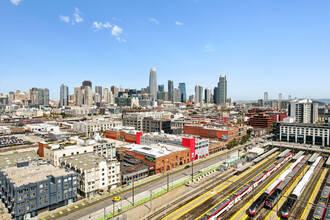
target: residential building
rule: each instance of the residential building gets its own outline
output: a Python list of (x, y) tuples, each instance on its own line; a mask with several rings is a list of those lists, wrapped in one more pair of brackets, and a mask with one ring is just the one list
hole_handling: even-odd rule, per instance
[(174, 88), (173, 93), (173, 101), (174, 103), (181, 102), (180, 95), (180, 89), (178, 88)]
[(211, 90), (208, 88), (206, 88), (205, 91), (205, 100), (204, 98), (205, 102), (206, 103), (211, 103)]
[(252, 127), (265, 128), (271, 128), (273, 123), (273, 119), (272, 116), (268, 115), (265, 114), (267, 113), (259, 113), (258, 115), (254, 115), (254, 116), (250, 118), (250, 124)]
[(29, 219), (36, 216), (43, 211), (53, 210), (57, 208), (77, 201), (77, 174), (58, 167), (55, 167), (46, 163), (34, 162), (21, 162), (16, 165), (18, 166), (6, 167), (0, 170), (1, 189), (2, 201), (5, 205), (12, 218), (20, 220)]
[(35, 161), (39, 161), (40, 159), (38, 155), (35, 150), (30, 150), (32, 151), (24, 151), (18, 152), (16, 151), (10, 154), (6, 154), (0, 155), (0, 170), (6, 167), (17, 166), (17, 163), (28, 161), (31, 162)]
[(71, 107), (67, 107), (64, 111), (66, 115), (71, 116), (85, 116), (95, 114), (97, 113), (97, 107), (95, 106), (69, 106)]
[(85, 88), (84, 86), (83, 93), (83, 104), (86, 105), (93, 105), (93, 95), (92, 90), (90, 86), (86, 86)]
[(140, 131), (135, 130), (135, 128), (134, 127), (130, 127), (124, 126), (122, 127), (117, 127), (111, 128), (108, 130), (106, 130), (106, 138), (108, 138), (116, 140), (120, 140), (131, 143), (136, 143), (137, 137), (142, 135), (142, 132)]
[(202, 104), (203, 102), (203, 87), (199, 85), (196, 85), (195, 88), (195, 104)]
[(83, 104), (83, 89), (82, 91), (81, 87), (75, 87), (74, 89), (75, 101), (75, 105), (78, 106), (82, 106)]
[(153, 66), (150, 70), (149, 83), (149, 88), (150, 92), (149, 90), (150, 97), (151, 99), (156, 100), (157, 98), (157, 83), (156, 70)]
[(219, 103), (221, 107), (226, 107), (227, 95), (227, 84), (226, 75), (220, 75), (219, 79), (218, 88), (218, 95)]
[(95, 196), (100, 190), (109, 190), (120, 186), (121, 181), (120, 172), (120, 164), (117, 160), (109, 161), (103, 156), (96, 155), (92, 153), (85, 153), (87, 154), (82, 154), (64, 157), (63, 156), (60, 160), (61, 167), (65, 167), (67, 169), (75, 171), (77, 174), (77, 178), (78, 182), (77, 186), (79, 194), (88, 198)]
[(118, 89), (116, 86), (111, 86), (111, 91), (114, 97), (114, 98), (118, 97), (119, 90)]
[(112, 127), (115, 127), (122, 126), (122, 122), (120, 121), (97, 120), (93, 121), (88, 121), (74, 122), (73, 125), (73, 130), (77, 132), (80, 132), (85, 133), (89, 136), (105, 132), (107, 130)]
[(292, 101), (291, 101), (288, 109), (289, 117), (293, 117), (294, 118), (296, 123), (313, 123), (317, 122), (318, 118), (318, 103), (316, 103), (309, 99), (296, 99)]
[(279, 140), (282, 141), (292, 142), (304, 144), (318, 145), (325, 146), (329, 146), (330, 144), (329, 140), (330, 134), (330, 126), (313, 124), (309, 123), (310, 124), (304, 123), (281, 123), (279, 129)]
[(102, 90), (102, 86), (95, 86), (95, 94), (99, 94), (100, 98), (101, 101), (103, 99)]
[(164, 85), (158, 85), (158, 92), (165, 92), (164, 87)]
[(60, 104), (61, 108), (63, 106), (68, 106), (69, 100), (69, 90), (68, 86), (67, 86), (64, 84), (63, 83), (60, 87)]
[(91, 88), (92, 88), (92, 82), (88, 80), (86, 80), (82, 82), (82, 88), (84, 88), (88, 86)]

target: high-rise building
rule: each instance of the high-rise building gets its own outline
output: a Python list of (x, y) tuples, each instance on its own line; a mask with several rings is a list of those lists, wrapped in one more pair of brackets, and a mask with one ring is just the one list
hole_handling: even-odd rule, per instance
[(154, 100), (158, 99), (157, 98), (157, 85), (156, 70), (153, 66), (150, 70), (149, 83), (149, 90), (150, 98)]
[(186, 103), (186, 87), (185, 83), (179, 83), (180, 95), (180, 100), (182, 103)]
[(203, 87), (199, 85), (196, 85), (195, 88), (195, 104), (201, 103), (200, 104), (204, 103), (203, 102)]
[(318, 103), (316, 103), (309, 99), (298, 99), (291, 101), (288, 109), (289, 117), (290, 117), (294, 118), (295, 122), (300, 123), (313, 123), (317, 122), (318, 118)]
[(111, 86), (111, 90), (114, 97), (114, 98), (118, 97), (118, 93), (119, 91), (117, 87), (115, 86)]
[(290, 96), (289, 94), (288, 99), (290, 102), (292, 98), (291, 99), (291, 95)]
[(32, 88), (30, 91), (30, 96), (31, 104), (45, 106), (49, 106), (49, 89), (45, 88)]
[(82, 82), (82, 86), (83, 88), (88, 86), (92, 88), (92, 82), (88, 80), (86, 80)]
[(205, 103), (210, 103), (211, 101), (211, 90), (208, 88), (206, 88), (205, 91), (205, 99), (204, 97)]
[(82, 106), (83, 104), (83, 91), (81, 87), (75, 87), (74, 89), (75, 101), (75, 105), (78, 106)]
[(263, 103), (266, 108), (268, 105), (268, 92), (264, 92), (264, 98)]
[(189, 102), (192, 103), (193, 103), (195, 99), (194, 95), (190, 95), (189, 98)]
[(158, 92), (164, 92), (165, 90), (164, 89), (164, 85), (158, 85)]
[(282, 93), (279, 93), (279, 97), (278, 100), (281, 101), (282, 101)]
[(226, 105), (227, 97), (227, 84), (226, 75), (220, 75), (219, 79), (218, 88), (218, 97), (219, 101), (218, 104), (219, 104), (223, 107), (227, 106)]
[(173, 81), (172, 80), (168, 80), (168, 101), (172, 101), (173, 103), (173, 87), (174, 89), (173, 85)]
[(68, 106), (69, 100), (69, 90), (68, 86), (67, 86), (64, 84), (63, 83), (60, 87), (60, 106)]
[(173, 102), (180, 102), (181, 101), (180, 90), (179, 88), (174, 88), (173, 93)]
[(93, 105), (93, 96), (91, 87), (87, 86), (84, 89), (83, 94), (84, 92), (83, 104), (86, 105)]
[(219, 104), (218, 101), (219, 100), (218, 97), (218, 87), (215, 87), (214, 90), (213, 95), (214, 93), (213, 98), (214, 105), (215, 104)]
[(100, 95), (100, 96), (101, 101), (103, 97), (102, 94), (102, 86), (95, 86), (95, 93), (96, 93)]

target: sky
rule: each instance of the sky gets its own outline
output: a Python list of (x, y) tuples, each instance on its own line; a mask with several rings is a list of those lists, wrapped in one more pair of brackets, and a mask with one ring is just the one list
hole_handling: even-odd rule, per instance
[(283, 100), (289, 96), (305, 98), (330, 98), (330, 1), (326, 0), (311, 1), (297, 0), (139, 0), (0, 0), (0, 94), (18, 90), (25, 91), (33, 87), (50, 88), (50, 99), (59, 99), (59, 86), (63, 83), (69, 86), (71, 92), (85, 80), (91, 80), (93, 85), (108, 86), (114, 85), (125, 88), (142, 88), (148, 86), (150, 67), (155, 67), (157, 72), (157, 83), (167, 85), (167, 80), (173, 80), (176, 88), (181, 81), (186, 83), (188, 95), (192, 95), (196, 84), (213, 89), (216, 85), (221, 74), (227, 74), (228, 96), (236, 100), (255, 100), (263, 97), (264, 92), (268, 91), (270, 99), (277, 98), (279, 93), (283, 93)]

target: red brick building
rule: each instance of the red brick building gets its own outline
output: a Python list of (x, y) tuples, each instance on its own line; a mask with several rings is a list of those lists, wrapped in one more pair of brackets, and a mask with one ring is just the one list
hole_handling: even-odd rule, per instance
[(116, 140), (120, 140), (131, 143), (136, 143), (137, 137), (142, 135), (142, 132), (137, 131), (129, 129), (119, 129), (113, 128), (115, 129), (107, 130), (106, 131), (106, 138), (114, 139)]
[(273, 123), (273, 117), (269, 115), (266, 115), (266, 113), (261, 113), (259, 114), (254, 116), (250, 118), (250, 124), (252, 127), (263, 128), (271, 128), (271, 127)]

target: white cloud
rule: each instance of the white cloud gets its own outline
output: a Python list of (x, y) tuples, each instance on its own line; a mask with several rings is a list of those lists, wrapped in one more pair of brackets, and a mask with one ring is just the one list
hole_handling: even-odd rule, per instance
[(97, 31), (103, 29), (107, 29), (112, 27), (112, 25), (108, 22), (103, 23), (101, 22), (94, 21), (92, 27), (93, 28)]
[(61, 21), (67, 23), (71, 22), (70, 21), (70, 17), (69, 16), (65, 16), (61, 15), (59, 16)]
[(176, 21), (175, 24), (179, 26), (181, 26), (185, 24), (182, 22)]
[(150, 21), (156, 24), (159, 24), (159, 21), (158, 20), (154, 18), (150, 18)]
[(123, 30), (121, 30), (123, 29), (118, 26), (116, 24), (112, 29), (111, 33), (112, 35), (117, 37), (121, 35)]
[(79, 9), (75, 7), (75, 11), (73, 15), (74, 17), (74, 21), (77, 23), (79, 23), (83, 21), (83, 18), (81, 17), (81, 13)]
[(19, 3), (23, 1), (24, 0), (10, 0), (11, 3), (17, 6), (18, 6)]
[(215, 52), (216, 51), (214, 47), (211, 45), (205, 45), (204, 50), (202, 51), (207, 52)]

